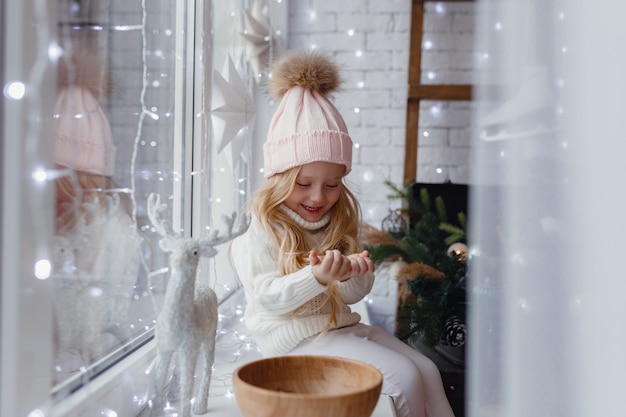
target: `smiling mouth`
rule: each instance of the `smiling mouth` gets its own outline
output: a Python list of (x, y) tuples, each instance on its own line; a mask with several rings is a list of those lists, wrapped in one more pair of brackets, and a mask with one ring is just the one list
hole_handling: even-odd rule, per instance
[(322, 207), (314, 207), (310, 206), (302, 205), (303, 208), (308, 211), (318, 211), (322, 209)]

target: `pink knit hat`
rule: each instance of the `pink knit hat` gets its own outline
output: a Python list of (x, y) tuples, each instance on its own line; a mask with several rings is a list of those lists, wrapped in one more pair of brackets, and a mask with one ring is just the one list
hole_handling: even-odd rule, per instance
[(114, 170), (116, 147), (113, 141), (110, 125), (102, 107), (89, 88), (77, 85), (68, 85), (60, 89), (56, 104), (55, 118), (57, 118), (55, 152), (55, 162), (62, 166), (97, 175), (113, 176)]
[(329, 94), (338, 89), (340, 83), (338, 70), (328, 57), (319, 53), (290, 52), (277, 65), (273, 71), (270, 87), (273, 97), (283, 97), (270, 123), (267, 140), (264, 145), (264, 174), (267, 179), (275, 174), (286, 171), (294, 167), (317, 161), (324, 161), (344, 165), (346, 175), (351, 171), (352, 155), (352, 142), (343, 119), (339, 112), (328, 98)]

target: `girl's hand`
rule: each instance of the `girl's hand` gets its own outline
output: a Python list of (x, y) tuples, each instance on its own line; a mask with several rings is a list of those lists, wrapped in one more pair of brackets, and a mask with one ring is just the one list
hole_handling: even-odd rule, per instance
[(373, 261), (371, 259), (368, 251), (364, 251), (357, 254), (352, 254), (347, 257), (351, 263), (351, 272), (350, 277), (359, 277), (366, 274), (374, 272), (375, 268)]
[(353, 277), (359, 277), (369, 273), (373, 273), (375, 268), (368, 251), (364, 251), (360, 253), (347, 256), (343, 255), (337, 250), (327, 251), (323, 259), (314, 251), (310, 252), (309, 259), (312, 266), (312, 271), (317, 280), (323, 284), (327, 284), (332, 280), (344, 281)]
[(342, 281), (352, 277), (352, 260), (342, 254), (337, 250), (333, 250), (331, 251), (327, 251), (322, 259), (315, 251), (311, 251), (309, 258), (313, 274), (320, 283), (327, 284), (334, 280)]

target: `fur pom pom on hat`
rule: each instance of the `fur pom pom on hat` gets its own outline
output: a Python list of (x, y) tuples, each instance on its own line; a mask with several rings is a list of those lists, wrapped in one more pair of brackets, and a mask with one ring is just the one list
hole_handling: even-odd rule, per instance
[(272, 95), (281, 100), (271, 121), (266, 142), (264, 146), (264, 173), (266, 178), (298, 166), (317, 161), (324, 161), (344, 165), (346, 175), (351, 171), (352, 155), (352, 142), (342, 116), (329, 99), (329, 95), (338, 90), (340, 83), (339, 70), (329, 57), (319, 52), (289, 52), (273, 69), (269, 87)]

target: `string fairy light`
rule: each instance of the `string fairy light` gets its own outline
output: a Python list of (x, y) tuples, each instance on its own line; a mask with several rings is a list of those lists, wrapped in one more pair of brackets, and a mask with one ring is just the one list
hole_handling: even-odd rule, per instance
[[(41, 168), (38, 160), (38, 150), (40, 146), (40, 140), (46, 140), (41, 137), (44, 110), (40, 92), (44, 90), (44, 84), (50, 65), (50, 39), (55, 39), (51, 31), (49, 20), (48, 2), (44, 0), (35, 0), (34, 5), (34, 13), (36, 29), (35, 61), (28, 75), (27, 82), (16, 81), (9, 84), (5, 89), (5, 95), (17, 100), (27, 97), (29, 108), (28, 114), (30, 121), (27, 125), (25, 137), (25, 164), (28, 169), (33, 169), (31, 176), (37, 182)], [(48, 229), (46, 225), (47, 218), (36, 213), (43, 205), (41, 201), (43, 197), (41, 187), (26, 187), (30, 192), (26, 194), (30, 200), (28, 207), (32, 212), (30, 218), (33, 223), (34, 242), (47, 242), (46, 232)], [(49, 278), (50, 272), (49, 248), (44, 244), (40, 244), (36, 249), (37, 253), (45, 258), (38, 259), (33, 267), (34, 276), (39, 279)]]
[[(144, 121), (145, 117), (148, 113), (147, 107), (145, 103), (145, 98), (148, 85), (147, 76), (147, 40), (146, 25), (147, 19), (146, 0), (141, 0), (141, 9), (142, 13), (140, 26), (142, 45), (142, 86), (139, 97), (141, 108), (137, 124), (137, 128), (133, 144), (130, 168), (130, 175), (131, 189), (136, 191), (136, 166), (139, 144), (140, 144)], [(130, 193), (132, 205), (132, 220), (135, 225), (137, 224), (137, 204), (135, 192)], [(144, 257), (141, 257), (146, 271), (150, 271), (145, 261)]]
[(20, 81), (12, 81), (5, 84), (4, 89), (4, 96), (9, 99), (14, 100), (20, 100), (24, 97), (26, 89), (24, 83)]
[(34, 270), (34, 274), (37, 279), (44, 280), (49, 278), (51, 274), (52, 269), (50, 260), (46, 259), (40, 259), (35, 262)]

